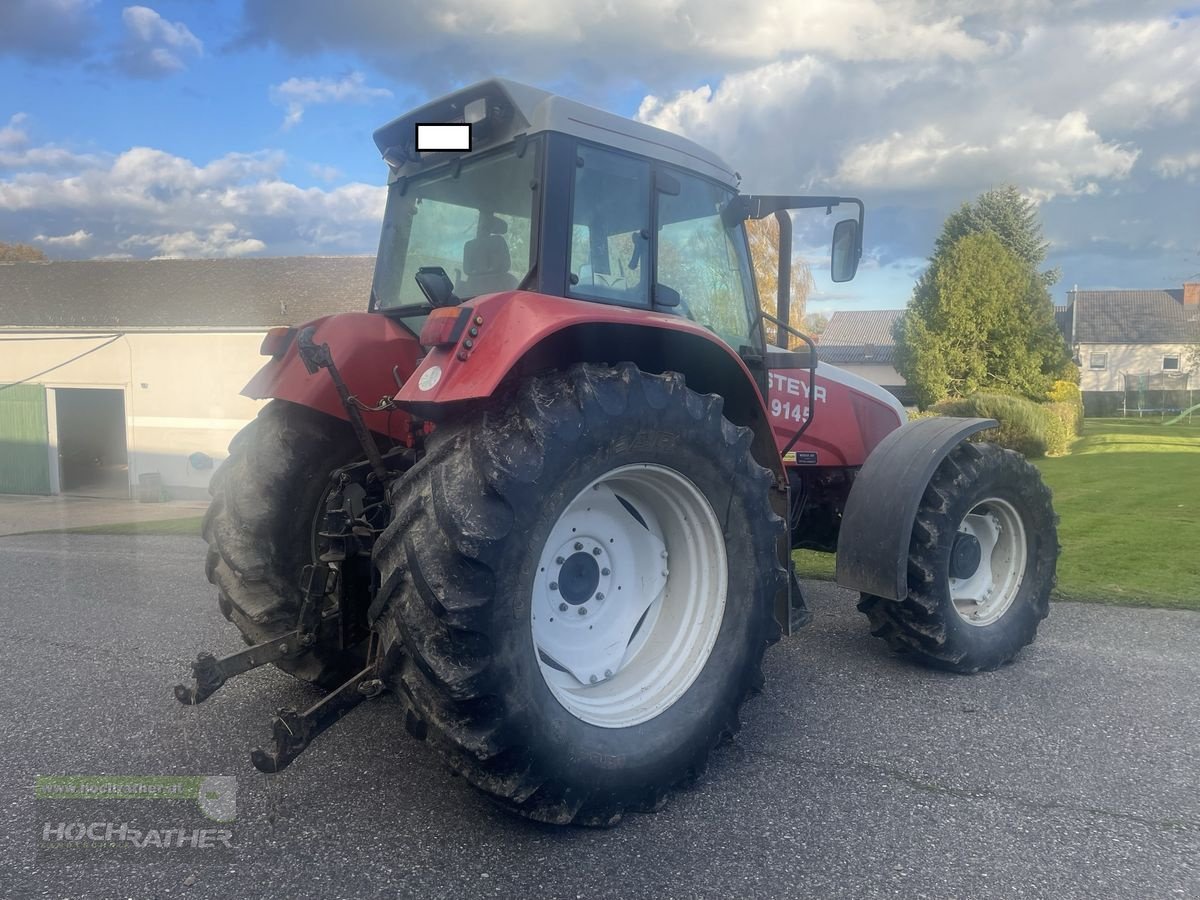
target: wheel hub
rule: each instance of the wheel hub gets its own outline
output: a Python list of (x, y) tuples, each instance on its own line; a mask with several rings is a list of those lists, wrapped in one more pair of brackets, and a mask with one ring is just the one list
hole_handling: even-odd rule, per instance
[(951, 552), (949, 571), (950, 577), (958, 579), (966, 579), (974, 575), (978, 568), (982, 557), (981, 545), (977, 537), (969, 532), (959, 532), (956, 536)]
[(595, 598), (599, 584), (601, 568), (597, 561), (599, 554), (599, 548), (595, 548), (595, 554), (587, 552), (576, 552), (566, 559), (558, 573), (558, 590), (567, 604), (577, 606)]

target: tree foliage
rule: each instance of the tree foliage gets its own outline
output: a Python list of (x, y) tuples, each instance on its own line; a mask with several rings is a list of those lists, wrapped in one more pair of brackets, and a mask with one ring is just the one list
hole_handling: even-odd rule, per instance
[[(1045, 260), (1048, 244), (1045, 240), (1035, 204), (1021, 194), (1017, 186), (1005, 185), (982, 193), (973, 203), (965, 203), (945, 220), (942, 232), (935, 244), (935, 257), (947, 251), (951, 245), (966, 235), (990, 231), (1019, 259), (1032, 269), (1038, 270)], [(1057, 268), (1039, 273), (1043, 282), (1047, 287), (1057, 282), (1061, 274)]]
[(918, 282), (907, 311), (897, 324), (897, 367), (915, 393), (921, 409), (950, 397), (963, 397), (982, 390), (1014, 393), (1042, 401), (1056, 379), (1070, 376), (1072, 368), (1067, 348), (1055, 326), (1053, 306), (1043, 279), (1033, 266), (1007, 248), (995, 232), (987, 230), (941, 241), (930, 266)]
[[(778, 290), (779, 236), (778, 224), (772, 215), (763, 219), (747, 220), (746, 225), (751, 254), (752, 267), (762, 310), (775, 316)], [(805, 311), (807, 300), (814, 287), (814, 283), (809, 266), (804, 260), (793, 253), (791, 264), (791, 287), (789, 317), (789, 325), (806, 333), (810, 330), (805, 325)], [(773, 343), (778, 343), (772, 336), (775, 330), (772, 325), (767, 332)]]
[(19, 262), (46, 261), (47, 257), (43, 251), (35, 247), (19, 243), (10, 243), (0, 242), (0, 262)]

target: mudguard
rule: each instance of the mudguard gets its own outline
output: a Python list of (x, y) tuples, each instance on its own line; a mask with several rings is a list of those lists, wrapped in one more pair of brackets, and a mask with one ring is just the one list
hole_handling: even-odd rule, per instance
[(910, 541), (917, 510), (926, 487), (938, 466), (961, 441), (970, 435), (998, 425), (995, 420), (978, 418), (930, 418), (910, 422), (887, 435), (869, 456), (856, 477), (845, 507), (838, 537), (836, 580), (838, 585), (896, 601), (907, 595), (907, 567)]

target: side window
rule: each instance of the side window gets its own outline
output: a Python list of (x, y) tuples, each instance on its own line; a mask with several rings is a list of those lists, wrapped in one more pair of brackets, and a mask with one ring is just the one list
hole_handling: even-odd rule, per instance
[(1092, 352), (1089, 357), (1089, 368), (1095, 370), (1102, 370), (1107, 368), (1107, 352)]
[(672, 173), (680, 188), (678, 193), (661, 193), (658, 198), (657, 282), (680, 293), (680, 313), (715, 332), (735, 349), (749, 342), (750, 322), (748, 298), (752, 296), (750, 267), (742, 225), (727, 227), (722, 220), (720, 212), (730, 198), (731, 192), (700, 178), (682, 173)]
[(1163, 359), (1162, 367), (1164, 371), (1180, 371), (1180, 357), (1176, 356), (1164, 356)]
[(648, 283), (643, 276), (645, 269), (644, 253), (649, 232), (650, 167), (647, 162), (626, 157), (598, 148), (579, 146), (574, 190), (570, 268), (571, 282), (568, 292), (572, 295), (644, 305), (649, 303)]

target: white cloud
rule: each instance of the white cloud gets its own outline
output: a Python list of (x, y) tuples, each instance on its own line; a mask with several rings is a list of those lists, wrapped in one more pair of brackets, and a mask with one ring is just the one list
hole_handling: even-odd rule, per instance
[(127, 75), (138, 78), (160, 78), (184, 70), (189, 59), (203, 55), (203, 44), (183, 22), (170, 22), (164, 19), (153, 9), (143, 6), (130, 6), (122, 10), (124, 34), (121, 46), (115, 59), (116, 66)]
[(79, 229), (72, 233), (58, 236), (49, 236), (42, 234), (35, 235), (34, 241), (53, 247), (81, 247), (91, 241), (93, 234), (83, 229)]
[(362, 104), (392, 97), (392, 93), (389, 89), (367, 86), (364, 74), (356, 71), (337, 79), (329, 78), (290, 78), (280, 84), (270, 87), (270, 97), (274, 103), (285, 107), (286, 113), (282, 128), (286, 129), (298, 124), (308, 106), (333, 103), (349, 103)]
[(257, 253), (286, 254), (370, 252), (375, 246), (386, 193), (382, 186), (349, 182), (328, 188), (303, 188), (280, 177), (287, 158), (279, 152), (230, 153), (202, 164), (155, 148), (135, 147), (115, 155), (76, 155), (68, 172), (38, 162), (40, 146), (21, 147), (27, 165), (0, 178), (0, 233), (32, 235), (68, 256), (237, 256)]
[(28, 142), (28, 135), (22, 126), (28, 118), (27, 113), (19, 112), (12, 115), (6, 125), (0, 129), (0, 151), (20, 148), (25, 146)]
[(1186, 176), (1189, 181), (1194, 181), (1200, 174), (1200, 150), (1184, 154), (1163, 156), (1156, 162), (1155, 169), (1161, 177), (1171, 179)]

